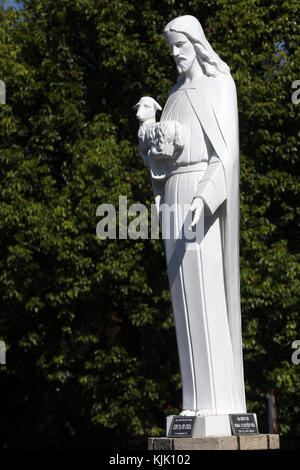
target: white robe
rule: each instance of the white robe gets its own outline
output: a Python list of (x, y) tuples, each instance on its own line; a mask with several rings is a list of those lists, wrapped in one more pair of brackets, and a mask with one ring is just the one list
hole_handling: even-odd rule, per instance
[[(236, 259), (232, 259), (228, 266), (228, 256), (232, 255), (228, 235), (236, 252), (236, 238), (232, 243), (232, 228), (228, 231), (228, 214), (233, 214), (232, 203), (234, 197), (228, 185), (233, 173), (235, 176), (238, 163), (229, 142), (222, 133), (222, 127), (216, 117), (207, 90), (216, 87), (221, 91), (230, 85), (227, 77), (218, 79), (204, 77), (198, 82), (197, 87), (175, 87), (171, 93), (163, 111), (161, 120), (177, 120), (187, 127), (189, 138), (188, 144), (183, 153), (172, 166), (166, 162), (166, 170), (167, 178), (165, 182), (152, 180), (154, 192), (157, 200), (169, 207), (178, 207), (173, 217), (166, 221), (162, 212), (162, 225), (170, 224), (170, 236), (165, 241), (165, 246), (169, 280), (174, 314), (183, 392), (183, 410), (193, 410), (205, 415), (217, 415), (246, 412), (245, 404), (241, 350), (241, 339), (239, 301), (236, 297), (236, 286), (228, 284), (238, 281), (236, 277)], [(201, 197), (204, 203), (204, 239), (193, 241), (185, 239), (183, 224), (189, 225), (191, 216), (188, 210), (195, 195)], [(233, 119), (236, 111), (234, 108), (232, 113), (227, 110), (227, 117)], [(232, 313), (232, 298), (239, 309)], [(235, 230), (239, 219), (233, 221)], [(232, 126), (236, 129), (236, 122), (232, 122)], [(235, 107), (235, 102), (231, 102), (231, 106)], [(229, 156), (229, 164), (225, 160)]]

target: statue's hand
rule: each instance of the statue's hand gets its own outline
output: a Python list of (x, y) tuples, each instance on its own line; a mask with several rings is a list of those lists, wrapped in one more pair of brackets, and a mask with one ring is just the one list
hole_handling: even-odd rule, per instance
[(193, 229), (199, 221), (203, 210), (204, 208), (204, 204), (201, 198), (199, 197), (195, 197), (192, 202), (190, 207), (190, 211), (194, 213), (191, 224), (190, 223), (189, 230), (193, 230)]
[(174, 158), (174, 144), (171, 142), (167, 142), (163, 144), (159, 143), (153, 143), (149, 152), (150, 156), (155, 159), (169, 159)]

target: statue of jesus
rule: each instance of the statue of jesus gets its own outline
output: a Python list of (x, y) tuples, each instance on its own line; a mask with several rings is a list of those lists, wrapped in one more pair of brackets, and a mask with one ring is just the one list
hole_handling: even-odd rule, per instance
[[(160, 159), (160, 177), (155, 179), (155, 173), (151, 173), (152, 186), (157, 204), (176, 208), (173, 218), (169, 219), (171, 236), (164, 240), (179, 356), (182, 383), (183, 403), (181, 415), (200, 416), (212, 416), (246, 412), (243, 372), (241, 322), (239, 282), (239, 144), (237, 99), (235, 85), (228, 66), (214, 51), (206, 39), (201, 25), (195, 17), (187, 15), (174, 19), (165, 28), (165, 38), (172, 54), (178, 71), (178, 81), (171, 90), (161, 116), (160, 123), (176, 121), (185, 128), (185, 144), (180, 153), (171, 158)], [(183, 226), (188, 219), (191, 232), (200, 222), (204, 224), (202, 239), (183, 236)], [(148, 152), (149, 159), (154, 158), (150, 148)], [(163, 224), (164, 212), (161, 216)]]

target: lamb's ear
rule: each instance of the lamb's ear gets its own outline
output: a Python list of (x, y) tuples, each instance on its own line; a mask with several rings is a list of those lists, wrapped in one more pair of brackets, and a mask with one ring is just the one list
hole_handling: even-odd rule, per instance
[(160, 105), (152, 98), (154, 106), (154, 109), (157, 110), (161, 111), (162, 109)]
[(139, 102), (137, 103), (133, 106), (134, 111), (135, 110), (138, 110), (140, 105), (140, 102)]

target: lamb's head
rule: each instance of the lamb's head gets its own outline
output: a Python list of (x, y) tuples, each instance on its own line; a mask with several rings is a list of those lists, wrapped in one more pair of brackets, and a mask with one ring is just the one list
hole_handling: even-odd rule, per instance
[(140, 123), (141, 124), (148, 121), (153, 122), (155, 122), (155, 118), (157, 110), (161, 110), (162, 109), (160, 105), (152, 98), (147, 96), (141, 98), (137, 104), (133, 107), (133, 108), (138, 111), (136, 112), (136, 116)]

